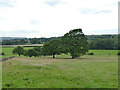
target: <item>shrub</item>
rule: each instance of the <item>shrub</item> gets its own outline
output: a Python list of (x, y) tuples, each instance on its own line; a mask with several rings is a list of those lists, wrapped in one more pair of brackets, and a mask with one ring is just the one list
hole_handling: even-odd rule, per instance
[(6, 54), (2, 52), (1, 54), (0, 52), (0, 55), (4, 55)]
[(117, 55), (120, 55), (120, 53), (119, 51)]
[(94, 55), (94, 53), (92, 52), (90, 53), (87, 54), (89, 55)]

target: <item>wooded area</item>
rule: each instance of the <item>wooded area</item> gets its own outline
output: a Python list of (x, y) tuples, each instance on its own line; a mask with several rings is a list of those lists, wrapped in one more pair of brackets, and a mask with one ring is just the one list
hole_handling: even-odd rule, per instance
[[(114, 35), (110, 34), (112, 35), (84, 35), (88, 38), (90, 49), (106, 49), (107, 50), (108, 49), (112, 50), (113, 48), (115, 50), (120, 49), (118, 46), (118, 35), (116, 34)], [(49, 41), (53, 39), (59, 39), (62, 37), (53, 37), (47, 38), (41, 37), (43, 38), (18, 38), (12, 39), (14, 38), (7, 40), (9, 39), (3, 39), (2, 44), (3, 45), (23, 45), (38, 44), (42, 44)]]

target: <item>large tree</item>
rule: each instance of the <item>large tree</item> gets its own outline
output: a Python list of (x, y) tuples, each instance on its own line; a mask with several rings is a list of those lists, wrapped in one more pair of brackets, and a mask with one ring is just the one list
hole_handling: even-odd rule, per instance
[(55, 55), (60, 53), (60, 41), (61, 43), (60, 39), (54, 39), (50, 41), (45, 43), (43, 46), (43, 51), (44, 55), (53, 55), (53, 58), (55, 58)]
[(12, 52), (14, 53), (12, 54), (18, 54), (20, 58), (20, 55), (24, 54), (24, 50), (23, 47), (19, 46), (18, 46), (14, 48)]
[(62, 46), (65, 53), (70, 53), (72, 57), (73, 58), (77, 57), (86, 53), (87, 52), (88, 52), (89, 47), (88, 40), (85, 36), (83, 32), (82, 33), (82, 29), (75, 29), (71, 30), (68, 34), (67, 32), (62, 38)]

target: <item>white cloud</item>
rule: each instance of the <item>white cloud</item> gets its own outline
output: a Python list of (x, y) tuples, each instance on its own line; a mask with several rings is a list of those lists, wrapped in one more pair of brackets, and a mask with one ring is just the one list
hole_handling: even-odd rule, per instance
[[(111, 33), (117, 33), (117, 23), (118, 17), (117, 10), (118, 12), (117, 4), (118, 0), (8, 0), (2, 1), (0, 0), (0, 31), (4, 34), (1, 36), (16, 36), (35, 37), (46, 37), (61, 36), (68, 32), (69, 30), (77, 28), (82, 28), (84, 33), (87, 34), (104, 34), (109, 33), (105, 30), (114, 30), (109, 32)], [(24, 33), (20, 33), (21, 30)], [(26, 33), (29, 31), (31, 33)]]

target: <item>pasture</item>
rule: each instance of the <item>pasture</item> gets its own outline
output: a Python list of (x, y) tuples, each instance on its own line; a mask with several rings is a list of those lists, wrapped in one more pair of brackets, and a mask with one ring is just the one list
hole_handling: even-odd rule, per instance
[[(19, 58), (17, 55), (13, 55), (12, 52), (12, 50), (13, 48), (4, 47), (2, 52), (6, 53), (5, 54), (4, 58), (12, 56), (16, 56), (15, 58), (2, 62), (2, 87), (5, 88), (118, 88), (118, 57), (116, 54), (119, 52), (116, 50), (91, 50), (88, 52), (92, 52), (95, 54), (93, 55), (85, 55), (75, 59), (71, 59), (71, 56), (63, 54), (59, 55), (56, 56), (56, 59), (52, 59), (52, 56), (48, 56), (44, 57), (45, 56), (39, 57), (25, 57), (23, 56)], [(27, 46), (26, 49), (28, 49)], [(110, 55), (110, 56), (108, 55), (109, 53)]]

